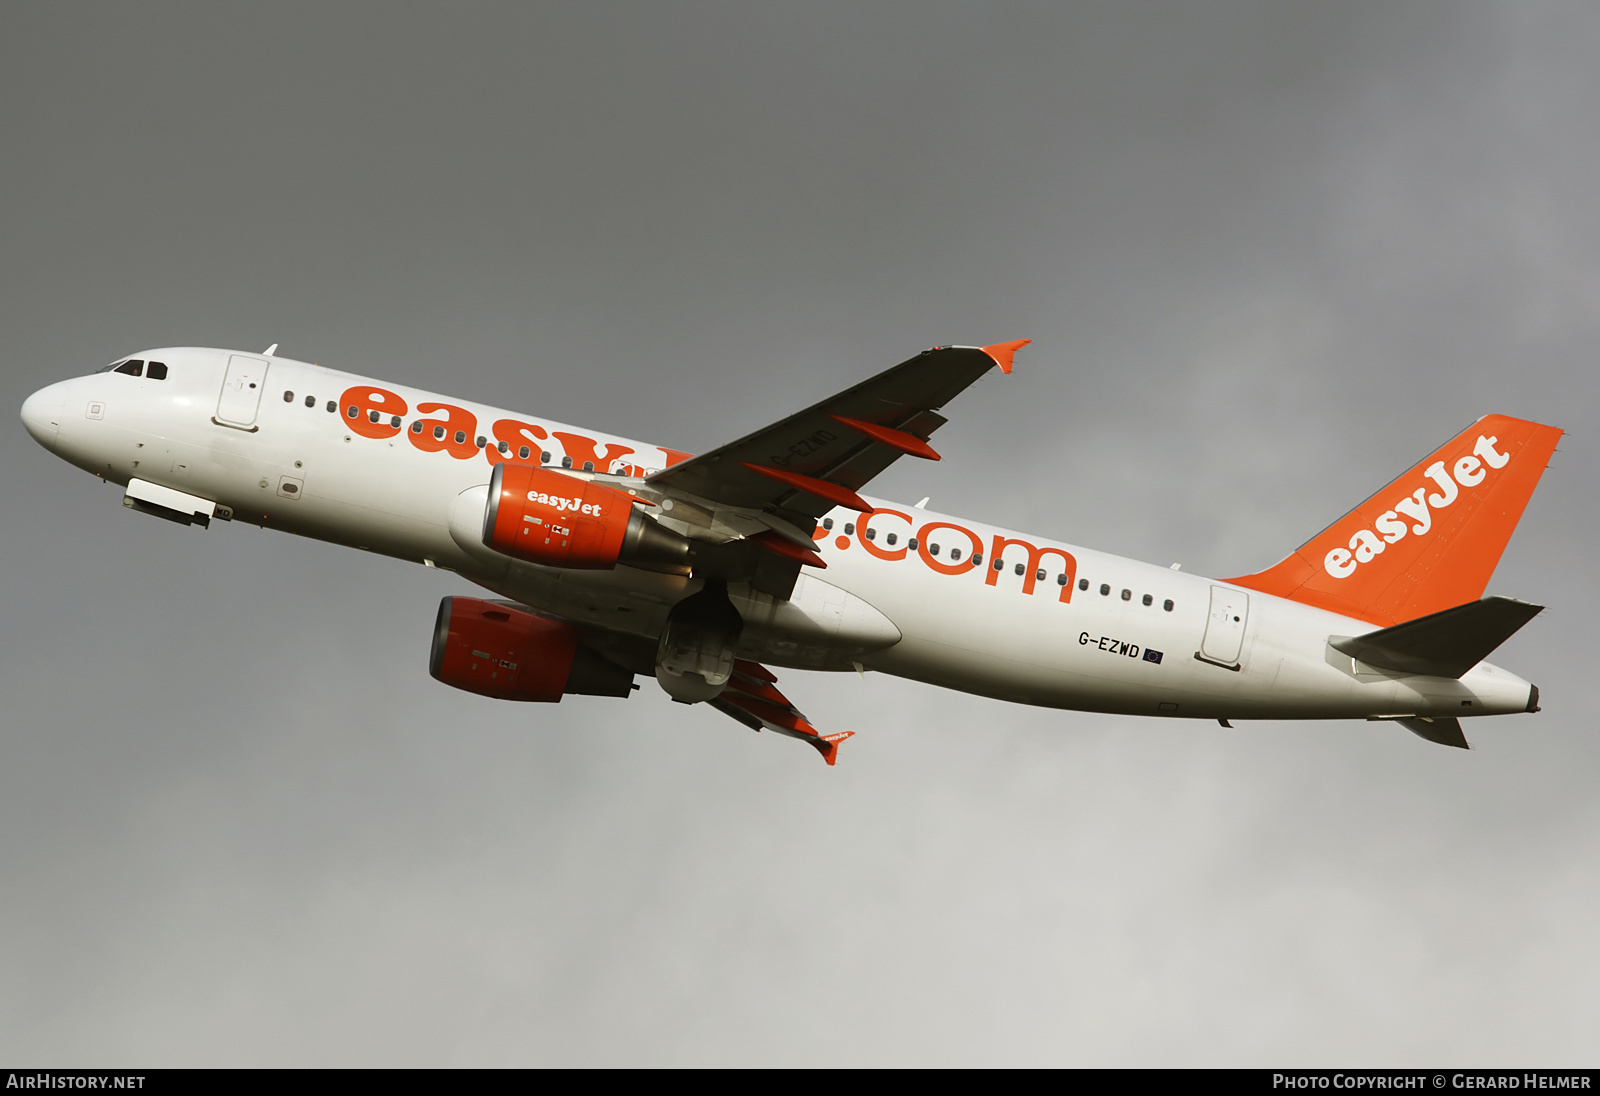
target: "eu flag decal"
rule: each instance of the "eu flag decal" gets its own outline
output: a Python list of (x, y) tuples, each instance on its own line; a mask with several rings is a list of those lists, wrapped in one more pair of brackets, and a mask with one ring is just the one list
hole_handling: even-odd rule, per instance
[(1159, 651), (1146, 648), (1143, 655), (1143, 660), (1151, 663), (1160, 664), (1162, 661), (1163, 653)]

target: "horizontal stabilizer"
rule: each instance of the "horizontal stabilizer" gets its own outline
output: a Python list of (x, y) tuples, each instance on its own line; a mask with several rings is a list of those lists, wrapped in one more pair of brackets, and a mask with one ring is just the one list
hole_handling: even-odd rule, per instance
[[(1357, 637), (1330, 636), (1329, 646), (1375, 668), (1399, 672), (1459, 679), (1542, 610), (1542, 606), (1503, 597), (1487, 597)], [(1432, 737), (1413, 727), (1422, 737)]]
[(1434, 743), (1464, 749), (1470, 749), (1457, 718), (1433, 718), (1414, 717), (1401, 719), (1397, 721), (1418, 736)]

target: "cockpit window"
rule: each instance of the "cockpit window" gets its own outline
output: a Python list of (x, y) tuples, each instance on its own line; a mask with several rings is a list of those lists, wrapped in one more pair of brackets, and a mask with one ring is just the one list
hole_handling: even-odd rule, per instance
[(128, 360), (114, 368), (114, 372), (137, 377), (142, 376), (144, 362), (136, 359), (134, 360)]
[(161, 380), (167, 379), (167, 364), (160, 362), (150, 361), (147, 366), (146, 375), (148, 379)]
[(117, 369), (127, 362), (115, 362), (100, 368), (95, 371), (97, 374), (110, 372)]

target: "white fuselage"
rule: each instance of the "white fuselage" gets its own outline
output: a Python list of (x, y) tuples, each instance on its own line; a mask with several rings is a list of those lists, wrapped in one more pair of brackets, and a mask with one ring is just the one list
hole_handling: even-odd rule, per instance
[[(1156, 716), (1231, 718), (1459, 717), (1526, 711), (1530, 683), (1484, 662), (1458, 680), (1377, 671), (1332, 650), (1328, 637), (1370, 633), (1374, 625), (1222, 582), (870, 497), (872, 515), (836, 509), (817, 530), (825, 570), (804, 569), (788, 602), (736, 586), (728, 591), (747, 622), (739, 653), (773, 665), (827, 670), (872, 669), (964, 691), (1033, 705)], [(179, 347), (143, 354), (170, 368), (164, 381), (103, 372), (54, 384), (31, 397), (22, 414), (32, 434), (61, 458), (120, 485), (137, 479), (216, 502), (238, 520), (453, 570), (500, 594), (575, 623), (655, 639), (671, 607), (700, 585), (694, 580), (625, 567), (602, 571), (556, 569), (510, 559), (484, 547), (478, 535), (493, 459), (518, 459), (521, 445), (554, 468), (594, 461), (597, 474), (618, 467), (633, 479), (683, 458), (673, 451), (288, 359)], [(372, 437), (352, 427), (344, 395), (361, 387), (397, 395), (407, 407), (395, 437)], [(679, 501), (688, 535), (724, 528), (721, 514)], [(260, 361), (245, 388), (235, 358)], [(433, 431), (449, 421), (443, 449)]]

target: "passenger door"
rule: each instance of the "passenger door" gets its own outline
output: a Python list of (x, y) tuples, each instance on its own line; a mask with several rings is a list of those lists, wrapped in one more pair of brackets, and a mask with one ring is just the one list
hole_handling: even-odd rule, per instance
[(1248, 617), (1249, 596), (1245, 591), (1219, 586), (1211, 586), (1210, 611), (1199, 654), (1202, 659), (1233, 669), (1239, 669), (1239, 658)]
[(234, 354), (230, 359), (219, 398), (215, 421), (219, 424), (250, 430), (258, 429), (255, 424), (269, 363), (264, 359)]

